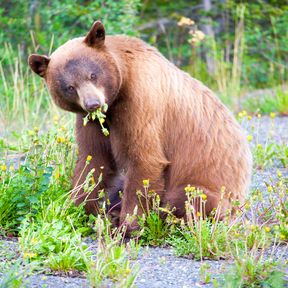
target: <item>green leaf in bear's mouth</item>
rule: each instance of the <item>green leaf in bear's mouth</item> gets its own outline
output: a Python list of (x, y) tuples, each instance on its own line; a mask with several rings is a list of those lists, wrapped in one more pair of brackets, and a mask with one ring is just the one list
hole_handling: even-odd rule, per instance
[(103, 126), (103, 125), (105, 121), (106, 115), (103, 113), (106, 113), (108, 108), (108, 106), (106, 103), (103, 105), (95, 111), (93, 112), (88, 113), (83, 119), (83, 125), (86, 126), (90, 119), (91, 120), (93, 121), (97, 118), (101, 127), (102, 133), (106, 136), (110, 135), (108, 129)]

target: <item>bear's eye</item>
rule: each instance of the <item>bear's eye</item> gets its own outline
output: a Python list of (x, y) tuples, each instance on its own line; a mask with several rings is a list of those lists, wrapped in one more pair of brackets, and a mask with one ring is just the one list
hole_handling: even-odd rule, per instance
[(92, 80), (95, 80), (97, 78), (95, 73), (92, 73), (90, 76), (91, 81)]
[(68, 91), (70, 92), (74, 92), (75, 90), (76, 89), (72, 86), (68, 86)]

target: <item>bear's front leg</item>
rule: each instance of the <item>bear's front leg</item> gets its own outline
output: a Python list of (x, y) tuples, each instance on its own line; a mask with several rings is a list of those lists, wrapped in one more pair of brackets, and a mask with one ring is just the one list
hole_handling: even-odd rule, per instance
[[(108, 137), (104, 136), (98, 123), (94, 122), (88, 122), (86, 126), (83, 126), (83, 120), (82, 115), (77, 115), (76, 122), (76, 139), (78, 146), (79, 153), (74, 172), (73, 181), (73, 189), (72, 196), (76, 205), (78, 205), (85, 201), (85, 209), (88, 214), (97, 214), (98, 208), (96, 199), (98, 198), (98, 191), (104, 188), (106, 192), (114, 188), (115, 178), (117, 175), (117, 171), (114, 159), (111, 150), (110, 141)], [(91, 193), (87, 194), (83, 189), (82, 185), (85, 181), (88, 174), (93, 168), (94, 170), (93, 176), (96, 183), (101, 173), (102, 173), (102, 180)], [(89, 157), (87, 162), (88, 155)]]
[[(136, 217), (144, 213), (147, 212), (146, 201), (145, 197), (146, 197), (143, 185), (143, 180), (149, 180), (149, 191), (154, 191), (162, 198), (164, 191), (163, 165), (159, 164), (160, 165), (150, 167), (150, 172), (147, 168), (140, 165), (138, 166), (131, 166), (128, 170), (125, 179), (124, 190), (121, 203), (120, 224), (126, 224), (128, 233), (138, 228), (137, 219), (135, 218), (130, 221), (127, 215), (132, 216), (135, 210), (136, 205), (137, 207), (137, 212)], [(137, 191), (141, 191), (142, 197), (138, 195)]]

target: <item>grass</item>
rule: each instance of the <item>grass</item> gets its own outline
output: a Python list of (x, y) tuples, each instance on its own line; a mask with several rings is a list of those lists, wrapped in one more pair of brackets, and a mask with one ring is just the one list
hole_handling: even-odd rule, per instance
[[(52, 115), (60, 114), (59, 112), (54, 104), (53, 104), (43, 81), (33, 73), (21, 56), (20, 50), (16, 56), (11, 45), (5, 44), (4, 54), (1, 58), (0, 67), (0, 78), (2, 83), (0, 86), (0, 94), (1, 92), (0, 104), (1, 108), (0, 113), (0, 133), (8, 132), (10, 129), (17, 130), (17, 126), (20, 122), (22, 128), (27, 127), (32, 123), (37, 123), (37, 126), (41, 128), (46, 125), (46, 121), (52, 118)], [(7, 65), (3, 66), (4, 61)]]
[(276, 90), (265, 95), (260, 95), (252, 97), (247, 97), (243, 102), (242, 107), (247, 110), (251, 112), (258, 111), (263, 114), (269, 114), (269, 113), (277, 111), (280, 115), (288, 115), (288, 95), (287, 88), (281, 86), (276, 88)]
[[(11, 251), (0, 244), (0, 259), (1, 287), (23, 287), (27, 277), (32, 273), (59, 273), (85, 276), (91, 287), (101, 287), (111, 285), (118, 287), (129, 287), (133, 286), (141, 268), (137, 264), (137, 257), (141, 251), (140, 246), (170, 246), (177, 256), (192, 258), (201, 262), (200, 277), (204, 284), (212, 281), (207, 260), (230, 259), (234, 264), (215, 285), (227, 287), (283, 287), (283, 272), (275, 254), (278, 247), (288, 244), (288, 209), (287, 192), (288, 178), (279, 171), (270, 179), (265, 182), (263, 188), (252, 191), (243, 208), (235, 205), (237, 213), (235, 218), (223, 222), (219, 220), (217, 211), (210, 217), (195, 212), (193, 203), (198, 200), (205, 206), (205, 194), (187, 186), (186, 222), (173, 216), (173, 207), (160, 207), (161, 199), (154, 192), (149, 190), (149, 179), (143, 180), (144, 194), (138, 194), (142, 208), (149, 208), (138, 220), (140, 228), (127, 244), (124, 240), (125, 228), (113, 228), (106, 214), (87, 217), (82, 206), (75, 207), (68, 196), (71, 190), (70, 181), (77, 152), (73, 134), (73, 118), (70, 114), (63, 116), (55, 108), (42, 81), (32, 74), (23, 61), (20, 55), (15, 56), (10, 46), (6, 44), (4, 59), (7, 66), (0, 65), (1, 82), (0, 87), (0, 128), (0, 237), (18, 237), (19, 245), (19, 252)], [(286, 115), (288, 106), (287, 95), (283, 87), (278, 87), (273, 95), (244, 101), (243, 106), (250, 114), (245, 111), (239, 113), (238, 120), (251, 128), (252, 135), (248, 135), (254, 158), (254, 170), (276, 167), (288, 168), (288, 149), (286, 143), (276, 143), (273, 139), (274, 119), (276, 114)], [(244, 12), (243, 8), (238, 11), (238, 21), (234, 41), (235, 50), (232, 59), (224, 58), (224, 52), (220, 51), (215, 40), (211, 42), (212, 52), (216, 66), (214, 79), (223, 100), (238, 109), (241, 92), (242, 62), (245, 36), (243, 28)], [(260, 114), (270, 113), (270, 130), (266, 139), (259, 133), (258, 128), (262, 116)], [(85, 189), (90, 192), (92, 183), (87, 179)]]

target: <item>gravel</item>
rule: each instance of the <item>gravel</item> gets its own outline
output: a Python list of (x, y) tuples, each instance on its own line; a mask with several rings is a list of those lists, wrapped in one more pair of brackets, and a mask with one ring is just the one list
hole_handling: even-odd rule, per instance
[[(149, 287), (164, 287), (168, 288), (177, 287), (213, 287), (212, 283), (206, 284), (201, 283), (200, 278), (200, 270), (201, 262), (185, 258), (176, 257), (171, 248), (147, 248), (142, 249), (140, 255), (136, 261), (140, 266), (140, 272), (136, 281), (136, 287), (142, 288)], [(243, 122), (241, 125), (247, 129), (247, 133), (253, 135), (253, 140), (264, 145), (266, 142), (274, 142), (287, 145), (288, 141), (288, 118), (280, 117), (276, 117), (273, 121), (268, 117), (261, 118)], [(71, 277), (64, 277), (40, 274), (28, 277), (27, 282), (27, 287), (72, 287), (89, 287), (87, 280), (83, 278)], [(262, 171), (255, 171), (253, 176), (251, 188), (254, 189), (259, 188), (265, 192), (265, 182), (275, 182), (277, 178), (277, 171), (280, 170), (284, 176), (288, 177), (288, 170), (280, 167), (275, 166)], [(205, 260), (210, 266), (212, 279), (222, 279), (224, 271), (228, 269), (231, 264), (231, 260), (211, 261)], [(0, 245), (0, 261), (4, 261), (5, 257), (1, 257), (1, 251), (17, 250), (17, 244), (13, 242), (1, 240), (4, 244)], [(275, 254), (277, 259), (288, 259), (287, 246), (279, 246)], [(264, 202), (266, 198), (264, 194)], [(13, 254), (17, 255), (17, 251)]]

